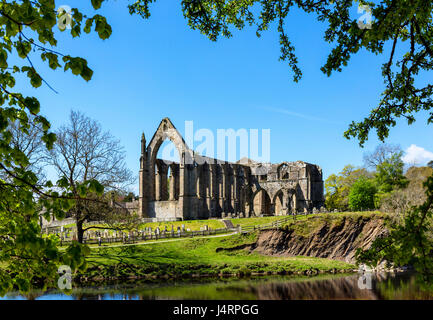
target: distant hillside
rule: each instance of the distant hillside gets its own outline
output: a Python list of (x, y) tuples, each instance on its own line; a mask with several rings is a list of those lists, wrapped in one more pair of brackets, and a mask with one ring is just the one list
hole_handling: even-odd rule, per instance
[(410, 181), (413, 188), (416, 184), (417, 185), (421, 186), (424, 181), (430, 176), (433, 175), (433, 168), (429, 167), (412, 167), (410, 168), (409, 168), (405, 175)]
[(427, 167), (412, 167), (408, 169), (405, 175), (408, 178), (409, 182), (408, 186), (404, 189), (398, 190), (393, 192), (389, 197), (385, 198), (381, 207), (381, 211), (397, 213), (395, 214), (400, 217), (412, 206), (416, 206), (422, 204), (426, 199), (425, 191), (423, 184), (429, 176), (433, 175), (433, 168)]

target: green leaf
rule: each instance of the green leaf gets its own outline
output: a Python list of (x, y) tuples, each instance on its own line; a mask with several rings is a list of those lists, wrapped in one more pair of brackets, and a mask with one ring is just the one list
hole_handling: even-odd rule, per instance
[(99, 9), (100, 8), (102, 3), (105, 0), (91, 0), (92, 5), (95, 10)]
[(26, 97), (24, 100), (24, 102), (25, 106), (29, 109), (30, 113), (34, 114), (38, 114), (40, 110), (40, 104), (38, 100), (36, 98), (32, 97)]
[(24, 59), (25, 58), (26, 58), (29, 53), (31, 49), (31, 45), (29, 42), (25, 41), (18, 41), (15, 47), (19, 56), (20, 57)]

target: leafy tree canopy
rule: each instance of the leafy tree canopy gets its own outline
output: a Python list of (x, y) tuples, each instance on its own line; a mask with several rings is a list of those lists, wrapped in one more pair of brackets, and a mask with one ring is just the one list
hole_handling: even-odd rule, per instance
[(374, 181), (370, 179), (366, 179), (365, 177), (361, 177), (355, 182), (350, 190), (349, 197), (349, 205), (350, 209), (354, 211), (370, 209), (375, 209), (375, 195), (377, 191)]
[(362, 177), (371, 178), (373, 175), (364, 168), (356, 168), (351, 165), (346, 165), (343, 169), (338, 175), (334, 174), (330, 175), (325, 182), (326, 195), (325, 196), (325, 203), (326, 207), (330, 210), (337, 209), (343, 211), (349, 210), (349, 194), (351, 189), (353, 185), (358, 179)]
[[(38, 58), (53, 70), (62, 69), (89, 81), (93, 73), (84, 58), (76, 57), (57, 51), (58, 41), (55, 37), (59, 19), (67, 19), (72, 27), (69, 31), (74, 38), (78, 38), (84, 33), (96, 32), (101, 39), (107, 39), (111, 34), (111, 28), (105, 17), (97, 14), (87, 16), (74, 7), (71, 13), (57, 12), (54, 0), (18, 1), (9, 1), (1, 0), (0, 5), (0, 184), (0, 295), (4, 294), (13, 287), (25, 292), (34, 286), (54, 285), (57, 276), (57, 267), (62, 264), (68, 265), (74, 270), (85, 267), (85, 256), (88, 251), (86, 247), (74, 243), (67, 250), (60, 252), (57, 248), (56, 238), (42, 236), (38, 222), (41, 211), (47, 219), (51, 214), (60, 220), (79, 197), (85, 197), (88, 192), (103, 193), (103, 187), (95, 180), (84, 181), (76, 186), (80, 191), (78, 197), (72, 193), (67, 180), (62, 178), (54, 185), (51, 181), (41, 182), (32, 170), (29, 156), (13, 142), (13, 130), (19, 130), (29, 136), (35, 127), (40, 131), (40, 136), (47, 149), (52, 148), (56, 138), (54, 133), (50, 132), (50, 122), (40, 114), (40, 104), (36, 97), (26, 96), (14, 90), (17, 75), (25, 73), (31, 85), (35, 88), (48, 84), (34, 67), (33, 60)], [(95, 11), (100, 8), (102, 0), (90, 0)]]
[(375, 178), (378, 185), (379, 191), (383, 193), (387, 193), (397, 188), (402, 188), (407, 186), (408, 182), (407, 178), (403, 175), (404, 164), (401, 158), (402, 156), (402, 151), (393, 155), (389, 158), (385, 160), (380, 164), (376, 168)]
[[(281, 49), (280, 60), (287, 61), (293, 73), (294, 82), (300, 80), (303, 74), (299, 67), (294, 45), (290, 39), (290, 31), (299, 33), (299, 29), (289, 31), (285, 29), (285, 20), (290, 12), (295, 8), (314, 15), (317, 20), (326, 24), (327, 28), (324, 34), (324, 40), (335, 45), (321, 69), (329, 77), (334, 71), (340, 71), (348, 64), (351, 57), (363, 49), (376, 55), (386, 54), (388, 58), (381, 68), (385, 86), (377, 105), (372, 108), (370, 115), (360, 122), (352, 122), (344, 135), (348, 138), (357, 138), (362, 146), (367, 139), (371, 130), (375, 130), (379, 139), (383, 141), (388, 137), (390, 128), (395, 126), (398, 118), (405, 118), (410, 125), (415, 121), (415, 114), (419, 111), (432, 109), (433, 84), (417, 81), (421, 74), (426, 74), (433, 69), (433, 27), (432, 22), (433, 0), (383, 0), (377, 3), (360, 0), (237, 0), (182, 0), (181, 5), (183, 13), (190, 27), (198, 30), (214, 42), (220, 37), (232, 37), (233, 29), (242, 29), (247, 25), (255, 27), (258, 37), (276, 23)], [(367, 5), (371, 10), (373, 20), (371, 28), (359, 25), (358, 18), (350, 15), (350, 10), (360, 5)], [(131, 14), (138, 14), (146, 19), (150, 17), (150, 6), (157, 0), (139, 0), (128, 6)], [(433, 123), (433, 112), (430, 112), (429, 123)]]

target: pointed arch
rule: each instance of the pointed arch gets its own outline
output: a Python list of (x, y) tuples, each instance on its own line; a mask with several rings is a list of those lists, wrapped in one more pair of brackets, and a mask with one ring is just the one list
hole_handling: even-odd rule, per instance
[(252, 197), (252, 204), (253, 210), (256, 216), (260, 215), (269, 216), (273, 214), (272, 209), (272, 203), (268, 193), (266, 190), (261, 188), (262, 189), (259, 189), (255, 192), (254, 193)]
[(290, 167), (288, 163), (287, 162), (283, 162), (278, 166), (277, 171), (278, 180), (282, 180), (289, 179), (290, 175), (289, 176)]
[(281, 215), (283, 214), (284, 202), (284, 194), (282, 188), (275, 193), (275, 194), (272, 200), (272, 202), (274, 209), (275, 215)]
[[(189, 149), (181, 135), (169, 119), (165, 118), (161, 122), (147, 147), (147, 155), (148, 177), (147, 181), (149, 190), (151, 190), (151, 196), (150, 201), (161, 200), (161, 198), (155, 190), (158, 186), (157, 178), (155, 167), (158, 163), (157, 156), (160, 148), (164, 141), (169, 140), (173, 143), (179, 154), (179, 168), (178, 172), (179, 182), (175, 182), (179, 184), (177, 198), (182, 197), (186, 190), (185, 191), (184, 181), (188, 179), (188, 170), (184, 170), (185, 165), (191, 161), (192, 157), (192, 151)], [(168, 166), (171, 161), (164, 161)]]
[(147, 149), (148, 155), (148, 159), (153, 163), (156, 161), (157, 155), (161, 146), (164, 141), (169, 140), (174, 144), (179, 153), (179, 158), (181, 163), (185, 165), (185, 153), (188, 153), (189, 157), (191, 152), (181, 135), (169, 119), (163, 119), (154, 135), (149, 143)]

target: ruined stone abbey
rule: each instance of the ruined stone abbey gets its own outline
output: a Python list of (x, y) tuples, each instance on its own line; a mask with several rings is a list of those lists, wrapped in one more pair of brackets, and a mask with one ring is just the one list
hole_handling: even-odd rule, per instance
[[(318, 166), (300, 161), (275, 164), (262, 164), (250, 160), (233, 163), (204, 157), (197, 154), (187, 146), (183, 138), (169, 119), (164, 118), (148, 145), (143, 134), (141, 144), (138, 212), (144, 218), (175, 219), (188, 219), (217, 218), (229, 213), (240, 214), (245, 216), (274, 215), (286, 215), (294, 213), (311, 211), (315, 208), (319, 209), (324, 205), (322, 169)], [(179, 163), (165, 161), (156, 157), (162, 143), (167, 139), (171, 140), (179, 153)]]

